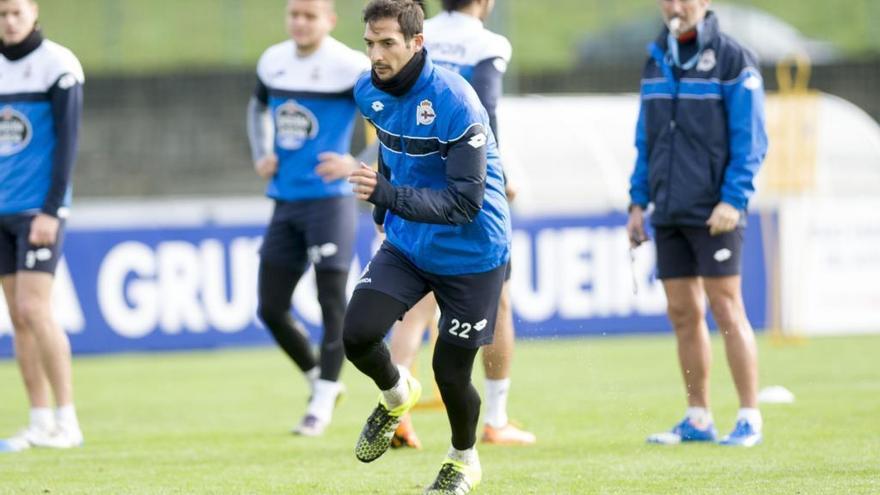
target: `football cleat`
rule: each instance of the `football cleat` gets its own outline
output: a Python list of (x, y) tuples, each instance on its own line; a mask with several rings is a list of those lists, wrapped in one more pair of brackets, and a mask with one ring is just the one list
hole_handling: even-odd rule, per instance
[(415, 431), (412, 423), (411, 414), (407, 413), (401, 417), (400, 423), (393, 435), (390, 447), (393, 449), (406, 448), (421, 449), (422, 445)]
[(424, 495), (463, 495), (469, 493), (478, 486), (482, 477), (481, 467), (478, 460), (474, 465), (469, 465), (447, 458), (442, 465), (437, 477), (431, 485), (425, 489)]
[(386, 452), (390, 446), (395, 431), (400, 423), (401, 417), (417, 403), (421, 395), (421, 385), (412, 375), (404, 375), (410, 392), (406, 402), (393, 409), (389, 410), (380, 392), (379, 403), (369, 417), (359, 436), (355, 449), (357, 459), (366, 463), (374, 461)]
[(717, 436), (717, 432), (713, 423), (709, 422), (705, 427), (700, 428), (692, 422), (689, 418), (685, 418), (670, 431), (651, 435), (647, 438), (647, 442), (652, 444), (673, 445), (685, 442), (714, 442)]
[(532, 433), (521, 429), (509, 422), (502, 428), (495, 428), (485, 423), (483, 434), (481, 441), (486, 444), (507, 445), (530, 445), (536, 443), (536, 436)]
[[(305, 415), (297, 426), (292, 429), (292, 433), (296, 435), (313, 437), (322, 435), (324, 431), (330, 424), (329, 420), (322, 419), (319, 415), (314, 413), (311, 407), (307, 410)], [(344, 400), (346, 392), (346, 387), (340, 382), (334, 401), (333, 408), (338, 407)], [(313, 394), (309, 399), (310, 406), (315, 398)]]
[(301, 436), (314, 437), (322, 435), (329, 423), (312, 414), (306, 414), (302, 419), (300, 423), (293, 431), (294, 434)]
[(739, 419), (736, 424), (732, 432), (719, 441), (719, 445), (729, 446), (752, 447), (762, 442), (762, 433), (755, 428), (747, 419)]

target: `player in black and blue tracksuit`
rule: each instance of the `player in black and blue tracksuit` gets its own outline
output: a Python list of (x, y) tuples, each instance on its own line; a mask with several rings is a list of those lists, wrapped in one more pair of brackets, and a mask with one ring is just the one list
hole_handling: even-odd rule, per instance
[(651, 47), (641, 83), (641, 103), (636, 140), (638, 156), (630, 187), (631, 206), (628, 228), (633, 246), (646, 240), (642, 213), (652, 204), (651, 222), (654, 228), (659, 276), (663, 281), (669, 303), (669, 315), (678, 339), (682, 368), (688, 388), (688, 416), (670, 432), (651, 436), (648, 441), (659, 443), (715, 440), (715, 431), (708, 407), (708, 358), (710, 351), (705, 321), (704, 290), (725, 340), (742, 407), (735, 430), (721, 443), (750, 446), (760, 441), (761, 419), (756, 407), (757, 367), (753, 333), (743, 309), (740, 284), (740, 258), (747, 207), (754, 190), (754, 179), (764, 158), (768, 144), (765, 130), (763, 83), (754, 54), (720, 31), (717, 16), (698, 2), (682, 7), (670, 2), (660, 4), (669, 27)]
[[(36, 23), (36, 5), (33, 1), (0, 1), (0, 278), (14, 328), (16, 352), (31, 405), (31, 424), (18, 435), (0, 442), (0, 451), (18, 451), (34, 446), (65, 448), (81, 445), (82, 436), (73, 404), (70, 345), (66, 335), (53, 319), (51, 308), (51, 292), (55, 270), (60, 257), (66, 218), (71, 198), (71, 176), (77, 152), (79, 124), (82, 109), (84, 76), (79, 62), (69, 50), (43, 37)], [(50, 388), (57, 408), (53, 415), (51, 408)]]
[(423, 10), (413, 0), (374, 0), (365, 8), (365, 38), (374, 70), (355, 87), (355, 98), (363, 114), (376, 128), (380, 143), (379, 174), (365, 166), (351, 176), (357, 196), (375, 205), (374, 219), (386, 231), (386, 240), (362, 274), (346, 312), (344, 336), (346, 354), (359, 370), (370, 376), (382, 392), (380, 402), (363, 429), (356, 448), (356, 457), (367, 463), (385, 453), (400, 417), (417, 402), (421, 386), (404, 368), (393, 365), (383, 338), (392, 324), (427, 293), (433, 290), (441, 310), (438, 339), (433, 359), (434, 374), (446, 408), (452, 431), (452, 446), (437, 479), (428, 492), (456, 487), (464, 494), (479, 482), (481, 474), (475, 446), (480, 399), (470, 380), (473, 361), (480, 346), (491, 343), (499, 296), (509, 259), (510, 220), (497, 148), (487, 115), (472, 87), (459, 75), (434, 65), (423, 45)]
[[(510, 43), (505, 37), (486, 28), (483, 22), (491, 14), (493, 2), (478, 0), (443, 0), (443, 11), (424, 22), (425, 44), (435, 64), (460, 74), (474, 89), (487, 112), (493, 133), (498, 142), (497, 107), (502, 94), (503, 78), (510, 60), (512, 51)], [(536, 441), (535, 435), (519, 428), (509, 421), (506, 405), (510, 388), (510, 370), (514, 344), (513, 316), (509, 290), (506, 283), (500, 299), (493, 344), (483, 348), (482, 359), (485, 376), (485, 399), (482, 417), (484, 425), (482, 439), (484, 443), (512, 445), (532, 444)], [(435, 317), (436, 305), (429, 296), (404, 317), (403, 321), (395, 327), (392, 337), (392, 358), (399, 363), (409, 363), (415, 358), (423, 331)], [(419, 446), (410, 416), (403, 416), (391, 446)], [(515, 191), (505, 179), (505, 187), (509, 202), (514, 199)], [(506, 282), (511, 278), (509, 270)]]
[[(348, 153), (358, 112), (353, 97), (353, 86), (360, 76), (369, 70), (369, 61), (364, 55), (349, 48), (328, 34), (335, 16), (331, 2), (293, 0), (286, 5), (288, 26), (292, 39), (270, 47), (261, 57), (257, 70), (257, 86), (248, 111), (248, 128), (255, 167), (260, 175), (268, 179), (266, 194), (275, 201), (275, 209), (264, 238), (260, 254), (258, 314), (280, 346), (311, 382), (313, 391), (306, 414), (293, 432), (309, 436), (320, 435), (331, 420), (334, 405), (343, 388), (338, 378), (344, 361), (342, 341), (342, 323), (347, 297), (346, 290), (356, 231), (356, 203), (346, 177), (357, 163)], [(314, 355), (305, 329), (290, 317), (291, 295), (310, 263), (314, 265), (318, 297), (322, 312), (324, 330), (319, 357)]]

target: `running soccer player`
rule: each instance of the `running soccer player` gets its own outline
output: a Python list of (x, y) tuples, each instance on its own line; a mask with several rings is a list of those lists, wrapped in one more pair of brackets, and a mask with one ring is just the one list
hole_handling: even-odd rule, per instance
[[(494, 8), (494, 0), (443, 0), (443, 12), (424, 22), (425, 44), (435, 64), (459, 73), (473, 86), (489, 117), (492, 131), (498, 141), (496, 110), (502, 91), (503, 77), (511, 57), (511, 45), (506, 38), (485, 28), (483, 24)], [(493, 343), (483, 348), (482, 358), (485, 377), (485, 403), (482, 442), (505, 445), (527, 445), (536, 442), (535, 434), (516, 427), (508, 420), (507, 403), (510, 386), (510, 369), (514, 345), (514, 330), (512, 308), (508, 286), (510, 275), (508, 271), (501, 295)], [(392, 359), (399, 364), (411, 363), (418, 350), (424, 330), (435, 315), (436, 303), (432, 303), (433, 297), (427, 295), (425, 303), (421, 303), (396, 326), (392, 334)], [(420, 443), (412, 425), (411, 417), (408, 413), (402, 418), (393, 440), (393, 446), (419, 447)], [(504, 180), (508, 200), (512, 202), (515, 192), (509, 182)]]
[[(77, 151), (84, 78), (80, 63), (69, 50), (44, 38), (37, 23), (38, 5), (34, 0), (0, 0), (0, 160), (0, 279), (14, 329), (15, 352), (30, 404), (30, 424), (18, 434), (0, 442), (0, 451), (15, 452), (33, 447), (70, 448), (82, 445), (83, 437), (74, 406), (70, 342), (53, 317), (51, 299), (54, 274), (61, 253), (64, 225), (71, 197), (71, 175)], [(50, 396), (54, 397), (55, 410), (53, 415)]]
[(364, 9), (365, 39), (373, 70), (356, 84), (355, 98), (363, 114), (376, 128), (380, 143), (379, 173), (364, 165), (350, 176), (357, 197), (373, 204), (376, 224), (383, 225), (387, 238), (364, 271), (345, 314), (344, 335), (346, 355), (355, 366), (373, 380), (381, 391), (378, 405), (368, 419), (355, 446), (356, 457), (363, 462), (372, 462), (386, 452), (401, 416), (417, 402), (422, 386), (404, 367), (394, 365), (383, 339), (392, 323), (432, 290), (441, 310), (439, 337), (433, 355), (433, 369), (452, 431), (451, 446), (436, 478), (425, 492), (432, 494), (468, 493), (481, 481), (482, 473), (475, 445), (480, 398), (470, 379), (478, 348), (492, 341), (500, 292), (509, 260), (510, 220), (499, 159), (488, 116), (472, 87), (457, 74), (434, 65), (424, 47), (422, 6), (413, 0), (372, 0)]
[[(339, 377), (344, 358), (342, 323), (345, 312), (347, 279), (352, 258), (356, 225), (356, 202), (346, 178), (358, 163), (348, 152), (357, 113), (352, 91), (357, 79), (369, 69), (369, 61), (363, 54), (350, 49), (329, 35), (337, 21), (333, 0), (288, 0), (286, 10), (286, 26), (291, 39), (268, 48), (258, 62), (256, 90), (248, 106), (248, 133), (256, 172), (268, 182), (267, 195), (275, 201), (275, 209), (261, 247), (258, 289), (259, 316), (282, 349), (304, 374), (313, 391), (305, 414), (293, 433), (308, 436), (320, 436), (330, 422), (335, 404), (343, 389)], [(324, 329), (319, 358), (313, 354), (306, 329), (290, 315), (292, 293), (310, 263), (314, 264), (319, 304), (322, 311)]]

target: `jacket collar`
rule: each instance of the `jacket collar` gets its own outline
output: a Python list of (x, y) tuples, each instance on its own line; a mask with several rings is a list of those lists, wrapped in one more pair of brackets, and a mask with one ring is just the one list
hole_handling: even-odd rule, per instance
[(402, 98), (414, 92), (420, 91), (425, 85), (430, 78), (433, 72), (433, 64), (425, 47), (421, 52), (417, 53), (403, 68), (399, 73), (389, 80), (384, 81), (379, 79), (375, 72), (371, 70), (371, 83), (375, 88), (396, 98)]
[[(698, 37), (697, 41), (701, 47), (706, 47), (713, 43), (719, 37), (720, 27), (717, 16), (714, 11), (708, 10), (698, 29)], [(665, 52), (669, 48), (667, 40), (669, 33), (668, 28), (664, 26), (662, 31), (653, 44), (655, 44)], [(649, 47), (649, 53), (651, 51)]]
[(0, 40), (0, 55), (11, 61), (16, 61), (24, 58), (29, 55), (41, 46), (44, 40), (40, 28), (36, 28), (21, 42), (14, 45), (6, 45)]
[(410, 93), (421, 91), (424, 87), (428, 85), (432, 79), (435, 71), (433, 62), (426, 47), (424, 50), (425, 62), (418, 79), (410, 91)]

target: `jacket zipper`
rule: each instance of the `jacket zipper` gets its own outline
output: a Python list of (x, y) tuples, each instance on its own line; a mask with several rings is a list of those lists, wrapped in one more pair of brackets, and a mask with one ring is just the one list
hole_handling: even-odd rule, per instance
[(676, 120), (677, 116), (677, 108), (679, 88), (679, 82), (673, 78), (671, 82), (673, 86), (671, 117), (669, 124), (669, 128), (670, 136), (669, 135), (670, 144), (669, 161), (667, 169), (667, 195), (665, 203), (665, 210), (668, 215), (670, 199), (672, 194), (672, 169), (674, 161), (675, 149), (675, 137), (677, 129), (677, 124)]

